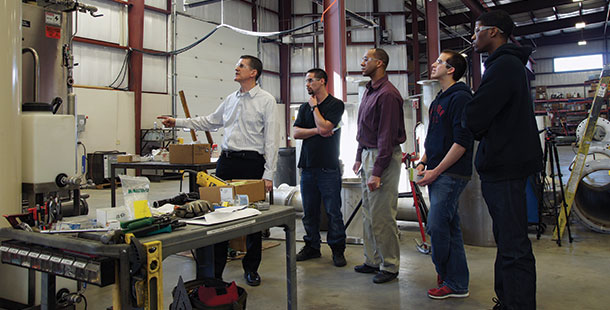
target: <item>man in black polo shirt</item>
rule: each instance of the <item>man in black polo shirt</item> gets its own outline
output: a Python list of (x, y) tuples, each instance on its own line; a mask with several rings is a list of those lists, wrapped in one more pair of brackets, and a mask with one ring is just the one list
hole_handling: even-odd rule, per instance
[(294, 125), (295, 129), (294, 138), (303, 140), (298, 167), (301, 168), (301, 191), (304, 214), (303, 223), (306, 233), (304, 239), (306, 244), (297, 255), (297, 262), (320, 257), (320, 205), (322, 201), (328, 216), (328, 227), (327, 242), (332, 250), (333, 264), (338, 267), (346, 266), (346, 261), (344, 255), (346, 234), (341, 211), (341, 187), (342, 175), (339, 163), (340, 129), (338, 125), (344, 111), (344, 103), (338, 99), (329, 94), (326, 88), (327, 76), (326, 72), (321, 69), (315, 68), (308, 71), (306, 77), (306, 89), (311, 96), (308, 102), (301, 105)]

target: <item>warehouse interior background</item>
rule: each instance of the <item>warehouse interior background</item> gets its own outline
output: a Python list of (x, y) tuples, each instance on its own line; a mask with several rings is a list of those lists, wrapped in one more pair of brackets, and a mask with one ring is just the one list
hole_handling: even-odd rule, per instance
[[(85, 0), (77, 2), (95, 7), (96, 11), (61, 13), (66, 31), (57, 40), (71, 45), (73, 58), (73, 85), (68, 86), (75, 99), (71, 108), (66, 99), (60, 113), (77, 115), (76, 174), (89, 173), (79, 165), (82, 155), (112, 151), (145, 155), (153, 147), (180, 139), (192, 141), (189, 131), (173, 130), (170, 138), (150, 142), (146, 130), (162, 128), (158, 115), (185, 116), (177, 91), (184, 91), (192, 116), (210, 115), (228, 94), (238, 89), (233, 79), (235, 65), (241, 54), (255, 55), (263, 61), (264, 69), (259, 84), (277, 99), (276, 113), (280, 121), (281, 148), (299, 151), (300, 142), (292, 137), (292, 127), (299, 106), (308, 100), (304, 77), (309, 68), (320, 67), (329, 73), (329, 92), (346, 101), (340, 152), (346, 181), (355, 177), (351, 169), (356, 148), (356, 116), (365, 79), (360, 72), (361, 57), (373, 46), (385, 49), (390, 57), (387, 75), (403, 96), (407, 137), (402, 151), (415, 152), (416, 123), (427, 120), (427, 106), (441, 88), (428, 80), (429, 65), (444, 48), (462, 52), (470, 64), (464, 81), (476, 91), (484, 69), (485, 55), (476, 54), (471, 47), (474, 19), (484, 11), (499, 9), (509, 12), (516, 25), (511, 41), (535, 48), (528, 65), (532, 96), (539, 126), (548, 127), (559, 145), (562, 180), (566, 185), (575, 153), (579, 125), (588, 117), (603, 66), (610, 63), (608, 47), (610, 2), (606, 0), (337, 0), (334, 5), (344, 10), (345, 18), (315, 23), (287, 35), (259, 37), (244, 34), (223, 25), (255, 32), (273, 32), (292, 29), (320, 19), (324, 10), (334, 1), (322, 0)], [(403, 260), (399, 282), (390, 289), (371, 288), (371, 281), (358, 282), (350, 268), (362, 261), (361, 245), (348, 246), (348, 269), (336, 271), (324, 266), (299, 265), (299, 306), (304, 309), (382, 309), (371, 300), (391, 300), (386, 309), (487, 309), (491, 307), (494, 248), (467, 246), (471, 269), (472, 297), (443, 304), (427, 300), (425, 292), (435, 276), (429, 257), (416, 252), (413, 241), (420, 234), (413, 222), (405, 221), (401, 225), (401, 252)], [(530, 235), (538, 261), (539, 309), (606, 309), (610, 299), (603, 291), (610, 267), (610, 180), (608, 163), (590, 174), (590, 184), (597, 184), (595, 206), (581, 209), (579, 216), (570, 216), (575, 241), (558, 247), (552, 239), (553, 223), (549, 223), (542, 237), (537, 242), (535, 228)], [(1, 214), (14, 214), (22, 211), (22, 198), (21, 103), (32, 101), (33, 57), (23, 52), (22, 37), (36, 25), (22, 22), (27, 11), (61, 2), (57, 0), (22, 1), (8, 0), (0, 5), (1, 26), (19, 34), (5, 39), (1, 92), (5, 94), (0, 110), (5, 119), (0, 136), (4, 145), (0, 162), (5, 179), (0, 182)], [(282, 309), (286, 305), (282, 246), (264, 251), (261, 288), (248, 288), (249, 309)], [(0, 298), (27, 304), (27, 271), (0, 263)], [(194, 270), (190, 259), (171, 256), (164, 263), (172, 273), (165, 278), (165, 309), (171, 300), (171, 291), (180, 272), (186, 280)], [(610, 162), (609, 107), (606, 100), (601, 110), (597, 140), (602, 145), (600, 152), (587, 158)], [(151, 194), (156, 200), (178, 194), (178, 180), (166, 180), (163, 172), (147, 171), (152, 181)], [(108, 190), (83, 183), (82, 192), (89, 195), (89, 214), (95, 214), (95, 208), (109, 207)], [(69, 92), (58, 80), (42, 78), (38, 101), (51, 102), (58, 92)], [(107, 309), (111, 291), (91, 287), (87, 293), (90, 309)], [(62, 67), (61, 51), (39, 50), (42, 65)], [(239, 263), (229, 263), (225, 278), (243, 282)], [(215, 32), (195, 46), (181, 53), (172, 53), (202, 39), (217, 27)], [(57, 287), (76, 288), (74, 281), (58, 279)], [(212, 133), (213, 141), (222, 141), (223, 129)], [(403, 174), (399, 190), (406, 190), (409, 184)], [(271, 229), (272, 239), (279, 238), (279, 230)], [(206, 140), (204, 132), (197, 133), (199, 140)], [(416, 274), (421, 269), (429, 274)], [(349, 279), (344, 284), (336, 279)]]

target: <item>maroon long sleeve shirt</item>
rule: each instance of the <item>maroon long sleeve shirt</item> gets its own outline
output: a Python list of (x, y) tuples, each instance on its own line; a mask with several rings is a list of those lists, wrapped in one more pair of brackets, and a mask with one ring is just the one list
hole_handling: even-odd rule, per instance
[(403, 100), (399, 92), (393, 84), (388, 80), (388, 76), (386, 75), (374, 83), (372, 81), (367, 84), (359, 109), (358, 118), (358, 125), (357, 140), (359, 144), (356, 156), (356, 161), (361, 162), (361, 156), (363, 148), (378, 148), (378, 155), (375, 161), (372, 175), (380, 177), (389, 164), (392, 157), (393, 148), (406, 140), (406, 136), (404, 124)]

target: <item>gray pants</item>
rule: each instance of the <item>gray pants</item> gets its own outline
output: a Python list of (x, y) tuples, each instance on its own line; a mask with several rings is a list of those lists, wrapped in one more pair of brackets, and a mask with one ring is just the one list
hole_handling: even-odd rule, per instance
[(365, 183), (372, 174), (374, 164), (378, 154), (378, 149), (365, 149), (362, 153), (362, 170), (361, 174), (362, 188), (362, 203), (365, 264), (388, 272), (397, 273), (399, 269), (400, 252), (396, 219), (397, 213), (398, 186), (400, 177), (402, 153), (399, 145), (395, 146), (389, 166), (384, 170), (381, 176), (381, 187), (374, 191), (370, 191)]

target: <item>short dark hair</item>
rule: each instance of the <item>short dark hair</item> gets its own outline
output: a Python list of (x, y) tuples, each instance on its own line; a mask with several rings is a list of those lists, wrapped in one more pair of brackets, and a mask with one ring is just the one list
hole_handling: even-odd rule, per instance
[(499, 28), (503, 33), (500, 34), (506, 38), (510, 37), (513, 31), (514, 27), (514, 23), (512, 19), (509, 14), (505, 11), (501, 10), (495, 10), (488, 12), (484, 13), (475, 20), (478, 21), (483, 25), (488, 26), (494, 26)]
[(240, 56), (240, 59), (246, 59), (249, 61), (249, 65), (252, 69), (257, 70), (256, 80), (258, 80), (262, 73), (263, 69), (263, 65), (260, 59), (254, 56), (248, 55), (244, 55)]
[(324, 79), (324, 85), (326, 85), (328, 80), (327, 73), (323, 70), (319, 68), (314, 68), (309, 70), (308, 69), (307, 73), (313, 73), (314, 77), (320, 79)]
[(373, 54), (375, 58), (382, 61), (384, 65), (385, 68), (387, 68), (389, 64), (389, 56), (386, 51), (380, 48), (373, 48)]
[(467, 63), (464, 57), (459, 53), (452, 50), (447, 49), (442, 51), (442, 53), (449, 54), (450, 56), (446, 61), (447, 65), (448, 64), (455, 69), (453, 75), (453, 80), (457, 81), (463, 76), (465, 72), (467, 67)]

